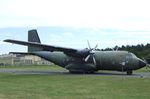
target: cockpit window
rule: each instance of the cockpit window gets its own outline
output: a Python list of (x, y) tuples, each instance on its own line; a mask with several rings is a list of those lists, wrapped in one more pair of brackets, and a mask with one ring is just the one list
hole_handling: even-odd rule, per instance
[(131, 57), (136, 57), (135, 54), (131, 53), (129, 53), (133, 56)]

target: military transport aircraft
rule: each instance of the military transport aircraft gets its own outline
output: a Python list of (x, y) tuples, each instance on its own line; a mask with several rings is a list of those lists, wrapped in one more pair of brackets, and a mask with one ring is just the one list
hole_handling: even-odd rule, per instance
[(97, 51), (95, 50), (97, 46), (95, 48), (91, 48), (89, 43), (88, 42), (89, 48), (81, 49), (68, 48), (56, 46), (41, 44), (41, 42), (37, 32), (38, 31), (34, 29), (28, 31), (28, 42), (24, 41), (8, 39), (4, 40), (4, 42), (7, 42), (21, 45), (28, 46), (28, 52), (12, 52), (13, 54), (17, 54), (34, 55), (38, 56), (54, 63), (55, 64), (67, 69), (71, 73), (93, 73), (99, 70), (107, 70), (118, 71), (127, 72), (127, 75), (131, 75), (133, 70), (136, 70), (146, 66), (146, 62), (136, 57), (133, 53), (126, 51)]

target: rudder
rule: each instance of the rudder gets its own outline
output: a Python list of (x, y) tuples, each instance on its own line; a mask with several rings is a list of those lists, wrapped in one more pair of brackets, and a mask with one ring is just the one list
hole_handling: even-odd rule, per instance
[[(32, 42), (41, 43), (39, 36), (36, 29), (32, 29), (34, 30), (29, 30), (28, 33), (28, 42)], [(28, 52), (39, 51), (43, 50), (40, 48), (35, 47), (31, 46), (28, 46)]]

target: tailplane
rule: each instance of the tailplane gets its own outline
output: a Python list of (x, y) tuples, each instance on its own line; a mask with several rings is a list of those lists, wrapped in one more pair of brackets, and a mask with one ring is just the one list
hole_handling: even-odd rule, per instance
[[(32, 42), (41, 43), (39, 36), (37, 32), (37, 30), (33, 29), (34, 30), (29, 30), (28, 33), (28, 42)], [(29, 45), (28, 48), (28, 52), (39, 51), (41, 51), (43, 49), (35, 47)]]

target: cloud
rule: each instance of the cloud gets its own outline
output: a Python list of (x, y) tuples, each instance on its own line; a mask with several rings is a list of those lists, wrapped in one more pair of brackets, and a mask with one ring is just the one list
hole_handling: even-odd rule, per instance
[(150, 21), (146, 20), (150, 20), (150, 16), (149, 11), (150, 7), (149, 5), (149, 1), (143, 0), (136, 1), (127, 0), (123, 1), (117, 0), (86, 0), (73, 0), (75, 1), (69, 0), (20, 0), (7, 0), (3, 1), (0, 1), (0, 9), (4, 9), (0, 11), (0, 17), (1, 15), (0, 22), (0, 27), (14, 26), (19, 27), (26, 26), (51, 26), (72, 27), (77, 27), (81, 28), (85, 27), (90, 28), (110, 28), (119, 29), (138, 30), (150, 30), (149, 25), (150, 27)]

